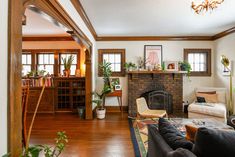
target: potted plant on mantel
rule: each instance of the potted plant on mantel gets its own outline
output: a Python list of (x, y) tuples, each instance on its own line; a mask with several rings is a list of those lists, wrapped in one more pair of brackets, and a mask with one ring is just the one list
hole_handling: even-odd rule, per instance
[(74, 57), (75, 56), (71, 55), (67, 58), (68, 57), (64, 58), (62, 57), (63, 64), (64, 66), (64, 71), (63, 69), (64, 76), (69, 77), (71, 72), (70, 68), (71, 68), (72, 63), (74, 59)]
[(104, 85), (101, 93), (96, 92), (92, 93), (95, 95), (95, 99), (92, 102), (96, 104), (97, 106), (96, 112), (97, 114), (97, 118), (100, 119), (104, 119), (105, 117), (106, 109), (104, 107), (104, 103), (103, 105), (104, 101), (105, 95), (111, 92), (110, 77), (112, 73), (111, 68), (111, 63), (109, 63), (105, 61), (104, 62), (104, 63), (99, 66), (101, 69), (103, 73), (103, 77)]
[(184, 62), (179, 62), (179, 66), (181, 71), (187, 71), (187, 75), (189, 78), (189, 75), (192, 69), (190, 64), (186, 61), (182, 61)]

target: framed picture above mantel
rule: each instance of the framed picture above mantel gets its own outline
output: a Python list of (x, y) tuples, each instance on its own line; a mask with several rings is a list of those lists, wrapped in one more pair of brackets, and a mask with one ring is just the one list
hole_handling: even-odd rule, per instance
[(153, 68), (158, 67), (162, 65), (162, 45), (145, 45), (144, 48), (144, 58), (146, 63), (145, 64), (145, 68), (148, 69), (155, 69)]

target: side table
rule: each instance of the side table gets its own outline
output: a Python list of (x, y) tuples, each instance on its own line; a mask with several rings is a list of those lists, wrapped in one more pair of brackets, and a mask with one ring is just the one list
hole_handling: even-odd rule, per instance
[(122, 90), (116, 90), (110, 93), (105, 95), (104, 100), (104, 107), (105, 105), (105, 101), (106, 97), (117, 97), (118, 103), (119, 103), (120, 111), (123, 112), (122, 101)]

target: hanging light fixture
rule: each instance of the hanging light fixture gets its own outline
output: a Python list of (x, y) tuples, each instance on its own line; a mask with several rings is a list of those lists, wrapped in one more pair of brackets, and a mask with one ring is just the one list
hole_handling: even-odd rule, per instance
[(210, 10), (212, 10), (218, 7), (218, 5), (222, 4), (224, 1), (225, 0), (202, 0), (204, 1), (199, 4), (195, 4), (195, 2), (192, 2), (192, 6), (191, 6), (194, 11), (198, 14), (199, 14), (204, 11), (206, 12)]

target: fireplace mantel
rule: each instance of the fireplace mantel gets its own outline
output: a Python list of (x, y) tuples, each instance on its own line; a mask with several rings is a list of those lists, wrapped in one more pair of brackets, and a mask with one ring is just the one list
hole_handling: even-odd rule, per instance
[(130, 78), (132, 79), (132, 75), (135, 75), (142, 74), (140, 75), (145, 74), (150, 74), (152, 77), (153, 80), (154, 76), (154, 75), (161, 74), (172, 74), (173, 79), (175, 78), (175, 74), (187, 74), (187, 71), (154, 71), (143, 70), (139, 71), (127, 71), (127, 74), (131, 76)]

